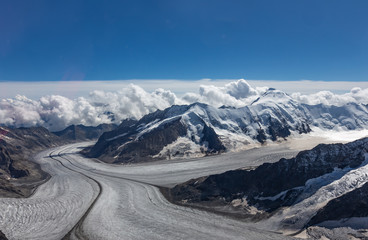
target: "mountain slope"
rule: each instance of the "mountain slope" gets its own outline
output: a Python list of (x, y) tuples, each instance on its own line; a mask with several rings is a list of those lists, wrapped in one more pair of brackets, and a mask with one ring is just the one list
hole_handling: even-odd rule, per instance
[(368, 194), (368, 174), (368, 137), (346, 144), (321, 144), (311, 150), (301, 152), (293, 159), (281, 159), (275, 163), (266, 163), (253, 170), (237, 170), (192, 180), (176, 186), (170, 190), (170, 195), (173, 201), (182, 204), (200, 206), (223, 212), (232, 212), (253, 217), (261, 216), (270, 217), (266, 222), (265, 226), (277, 226), (277, 228), (297, 230), (312, 225), (328, 221), (344, 219), (354, 217), (368, 217), (368, 205), (365, 199)]
[[(95, 145), (90, 151), (88, 155), (92, 157), (99, 157), (109, 162), (133, 162), (146, 161), (154, 158), (154, 156), (159, 154), (163, 147), (171, 144), (181, 138), (186, 138), (188, 134), (187, 125), (182, 115), (190, 106), (174, 106), (163, 111), (157, 111), (144, 117), (140, 121), (128, 120), (124, 121), (115, 131), (108, 132), (103, 134)], [(224, 150), (224, 148), (214, 133), (213, 129), (207, 126), (203, 120), (196, 118), (199, 124), (198, 129), (194, 129), (195, 134), (191, 135), (194, 139), (199, 130), (201, 137), (197, 137), (196, 141), (200, 144), (206, 144), (206, 150), (201, 150), (208, 153), (220, 151)], [(158, 155), (157, 158), (163, 158)]]
[[(29, 160), (34, 152), (43, 150), (43, 149), (68, 143), (68, 141), (53, 134), (43, 127), (25, 128), (12, 129), (10, 128), (0, 127), (0, 183), (1, 181), (0, 194), (3, 196), (25, 196), (31, 193), (32, 187), (27, 187), (23, 188), (21, 182), (27, 183), (37, 182), (47, 177), (47, 174), (42, 171), (37, 165)], [(13, 182), (17, 182), (17, 184), (13, 186)]]

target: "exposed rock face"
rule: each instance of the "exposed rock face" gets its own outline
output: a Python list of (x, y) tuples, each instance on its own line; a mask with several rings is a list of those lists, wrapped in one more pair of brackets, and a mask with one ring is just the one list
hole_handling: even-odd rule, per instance
[(113, 124), (101, 124), (95, 127), (91, 126), (77, 125), (72, 125), (68, 127), (61, 131), (55, 132), (53, 132), (54, 134), (63, 138), (64, 139), (72, 141), (82, 141), (98, 139), (104, 132), (110, 131), (114, 130), (117, 126)]
[[(67, 143), (67, 141), (51, 133), (46, 129), (42, 127), (10, 129), (10, 128), (0, 127), (0, 193), (1, 196), (15, 197), (26, 196), (31, 193), (31, 189), (22, 187), (19, 179), (30, 182), (37, 182), (47, 177), (47, 174), (42, 171), (37, 165), (29, 160), (29, 159), (34, 152), (50, 147), (52, 147)], [(12, 184), (14, 179), (17, 179), (17, 186)]]
[(13, 164), (13, 160), (10, 156), (7, 150), (7, 145), (5, 141), (1, 140), (0, 141), (0, 169), (4, 171), (6, 173), (11, 177), (19, 178), (20, 177), (25, 176), (28, 174), (26, 170), (19, 170), (14, 168)]
[(115, 163), (122, 162), (139, 162), (143, 160), (146, 160), (159, 153), (162, 148), (161, 147), (169, 144), (173, 142), (180, 136), (184, 136), (186, 134), (186, 130), (179, 118), (177, 120), (163, 124), (159, 127), (140, 137), (139, 141), (134, 141), (121, 147), (121, 151), (118, 158), (114, 161)]
[[(117, 146), (114, 145), (116, 141), (111, 141), (120, 137), (122, 138), (127, 135), (128, 132), (134, 131), (134, 127), (135, 125), (138, 121), (130, 119), (125, 119), (115, 130), (109, 131), (108, 131), (102, 134), (95, 145), (89, 151), (87, 156), (96, 157), (100, 156), (103, 151), (109, 152)], [(121, 140), (124, 141), (124, 139)]]
[(3, 232), (0, 231), (0, 240), (8, 240)]
[[(23, 188), (19, 179), (24, 179), (24, 181), (35, 182), (47, 177), (47, 174), (42, 171), (35, 163), (28, 161), (32, 154), (36, 151), (66, 143), (66, 141), (59, 137), (51, 133), (46, 129), (41, 127), (29, 128), (21, 128), (15, 129), (0, 127), (0, 196), (15, 197), (28, 196), (31, 192), (31, 187), (27, 187)], [(17, 179), (17, 186), (13, 185), (14, 179)]]
[[(315, 179), (324, 175), (331, 173), (336, 169), (356, 168), (365, 162), (365, 155), (368, 151), (368, 137), (348, 144), (321, 144), (311, 150), (300, 152), (295, 158), (289, 159), (282, 159), (275, 163), (266, 163), (251, 171), (243, 170), (239, 170), (231, 171), (220, 174), (198, 179), (191, 180), (185, 183), (175, 186), (171, 191), (171, 195), (175, 201), (191, 203), (206, 202), (222, 202), (223, 205), (230, 204), (233, 200), (240, 199), (245, 199), (248, 205), (253, 206), (262, 211), (271, 212), (283, 206), (289, 206), (295, 204), (303, 191), (308, 180)], [(343, 214), (333, 210), (339, 205), (344, 213), (348, 208), (342, 207), (341, 203), (346, 204), (357, 196), (365, 197), (367, 193), (365, 192), (368, 187), (365, 186), (347, 194), (343, 197), (330, 202), (312, 221), (313, 224), (326, 218), (326, 220), (331, 213), (334, 217), (359, 214), (358, 206), (367, 208), (367, 201), (363, 200), (357, 200), (351, 207), (357, 211)], [(361, 213), (367, 216), (363, 210)], [(320, 184), (316, 181), (316, 185)]]
[(46, 129), (42, 127), (28, 128), (23, 128), (13, 129), (1, 127), (0, 144), (0, 169), (4, 171), (0, 173), (1, 173), (13, 178), (17, 178), (26, 176), (29, 172), (22, 164), (23, 160), (28, 157), (34, 151), (40, 150), (49, 147), (57, 146), (57, 145), (66, 143), (67, 141), (51, 133)]
[(217, 134), (216, 133), (213, 128), (209, 127), (206, 123), (203, 123), (203, 128), (202, 132), (203, 136), (201, 140), (201, 143), (207, 143), (208, 151), (210, 153), (215, 153), (220, 152), (225, 150), (225, 148), (219, 139)]

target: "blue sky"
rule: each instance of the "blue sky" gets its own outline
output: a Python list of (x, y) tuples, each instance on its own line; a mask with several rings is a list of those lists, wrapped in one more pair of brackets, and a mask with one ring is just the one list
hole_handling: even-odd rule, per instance
[(189, 0), (181, 1), (172, 0), (162, 1), (79, 1), (1, 0), (0, 5), (0, 81), (44, 81), (142, 79), (199, 79), (203, 78), (220, 79), (296, 80), (351, 81), (368, 81), (368, 1), (363, 0), (345, 1), (332, 0), (248, 1)]

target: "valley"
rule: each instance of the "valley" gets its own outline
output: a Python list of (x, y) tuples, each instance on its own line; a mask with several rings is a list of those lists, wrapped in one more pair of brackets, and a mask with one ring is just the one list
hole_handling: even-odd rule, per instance
[(18, 128), (0, 127), (0, 181), (2, 181), (0, 205), (0, 229), (8, 239), (251, 239), (285, 239), (295, 235), (299, 237), (332, 236), (350, 236), (364, 238), (366, 233), (350, 228), (338, 228), (326, 229), (323, 224), (343, 226), (339, 221), (344, 218), (360, 222), (365, 213), (360, 214), (360, 206), (368, 206), (365, 202), (355, 200), (350, 209), (352, 214), (346, 211), (334, 212), (334, 207), (343, 205), (357, 197), (366, 195), (366, 164), (367, 140), (347, 143), (367, 136), (368, 116), (367, 105), (349, 104), (338, 107), (321, 105), (317, 107), (299, 103), (283, 92), (270, 88), (248, 106), (237, 108), (223, 106), (218, 108), (206, 104), (176, 105), (147, 114), (140, 119), (125, 119), (119, 125), (103, 124), (96, 126), (72, 125), (58, 132), (52, 132), (42, 127)]
[(168, 236), (172, 239), (194, 236), (198, 238), (212, 239), (216, 236), (225, 239), (243, 238), (284, 239), (282, 235), (255, 229), (251, 224), (237, 221), (227, 217), (171, 204), (160, 193), (159, 186), (168, 187), (193, 178), (226, 171), (232, 169), (257, 165), (267, 161), (273, 161), (281, 157), (294, 156), (297, 151), (274, 147), (250, 150), (246, 153), (233, 153), (233, 154), (181, 161), (166, 161), (136, 165), (111, 165), (84, 158), (77, 153), (81, 148), (92, 143), (78, 143), (44, 151), (36, 156), (35, 161), (52, 176), (47, 182), (38, 187), (34, 194), (28, 198), (15, 199), (11, 198), (0, 198), (0, 227), (9, 239), (60, 239), (67, 235), (72, 239), (84, 238), (93, 239), (114, 239), (118, 236), (127, 236), (131, 239), (145, 239), (149, 236), (153, 239), (162, 239)]
[(168, 0), (158, 1), (52, 1), (6, 0), (0, 3), (0, 240), (279, 240), (299, 239), (318, 240), (368, 240), (368, 50), (367, 45), (368, 1), (303, 1), (221, 1), (217, 0), (189, 1)]
[(246, 220), (239, 220), (227, 215), (217, 214), (195, 208), (181, 206), (170, 203), (160, 192), (160, 188), (172, 187), (190, 179), (216, 174), (239, 168), (253, 168), (265, 162), (274, 162), (282, 158), (289, 158), (296, 155), (303, 145), (312, 147), (322, 139), (313, 140), (308, 138), (295, 140), (300, 144), (293, 144), (289, 142), (256, 148), (240, 152), (235, 152), (201, 158), (151, 162), (136, 164), (113, 165), (104, 163), (98, 160), (85, 158), (78, 153), (82, 148), (94, 143), (89, 142), (70, 144), (41, 152), (33, 160), (52, 176), (47, 182), (38, 187), (34, 194), (28, 198), (0, 198), (0, 228), (9, 239), (59, 239), (63, 238), (72, 239), (119, 239), (123, 238), (134, 239), (181, 239), (186, 238), (209, 239), (286, 239), (286, 236), (274, 231), (269, 231)]

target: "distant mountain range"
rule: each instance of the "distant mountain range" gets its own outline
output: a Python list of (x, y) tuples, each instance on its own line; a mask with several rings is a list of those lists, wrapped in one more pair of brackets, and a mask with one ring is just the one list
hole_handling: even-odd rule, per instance
[(76, 125), (72, 125), (68, 127), (61, 131), (55, 132), (52, 133), (66, 140), (75, 141), (85, 141), (97, 139), (101, 136), (104, 132), (111, 131), (117, 127), (116, 125), (112, 124), (101, 124), (95, 127), (93, 126)]
[(201, 103), (179, 106), (175, 105), (164, 110), (159, 110), (145, 116), (139, 120), (125, 120), (115, 130), (104, 133), (90, 150), (83, 152), (90, 157), (96, 157), (104, 161), (112, 163), (119, 163), (136, 162), (185, 157), (195, 157), (235, 150), (239, 150), (251, 144), (282, 140), (292, 135), (304, 134), (310, 132), (313, 127), (323, 129), (350, 130), (368, 128), (368, 105), (351, 103), (343, 106), (315, 105), (308, 105), (299, 103), (282, 91), (271, 88), (248, 106), (237, 108), (224, 106), (217, 108)]

